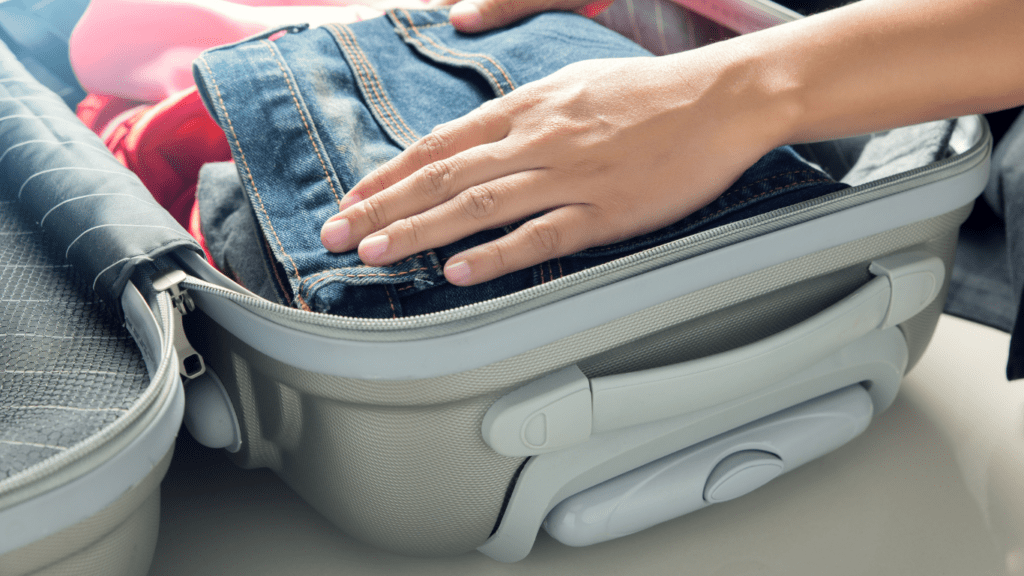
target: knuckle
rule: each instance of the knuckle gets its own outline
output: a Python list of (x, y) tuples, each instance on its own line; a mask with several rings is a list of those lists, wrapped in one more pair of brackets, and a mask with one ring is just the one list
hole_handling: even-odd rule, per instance
[(506, 263), (508, 262), (506, 249), (501, 244), (499, 240), (485, 245), (482, 248), (484, 258), (490, 261), (493, 267), (497, 270), (506, 270)]
[(367, 222), (369, 222), (373, 230), (378, 230), (387, 224), (386, 211), (378, 195), (374, 195), (362, 202), (364, 215)]
[(524, 232), (530, 244), (535, 252), (543, 256), (552, 256), (556, 255), (562, 241), (559, 231), (555, 225), (549, 222), (541, 220), (532, 220), (524, 224)]
[(419, 215), (414, 215), (395, 223), (397, 235), (403, 237), (406, 244), (414, 248), (420, 247), (421, 237), (420, 237), (423, 226), (422, 217)]
[(449, 196), (454, 185), (454, 172), (452, 162), (441, 161), (428, 164), (423, 170), (424, 179), (426, 184), (424, 188), (425, 195), (430, 199), (445, 199)]
[(501, 116), (507, 101), (503, 98), (493, 98), (483, 102), (476, 110), (475, 119), (483, 123), (494, 120)]
[(419, 160), (425, 165), (432, 163), (447, 156), (447, 152), (451, 147), (451, 139), (448, 134), (448, 130), (443, 129), (433, 131), (422, 138), (419, 143)]
[(497, 202), (493, 190), (485, 187), (476, 187), (464, 193), (461, 205), (466, 215), (475, 219), (482, 219), (493, 215), (497, 207)]

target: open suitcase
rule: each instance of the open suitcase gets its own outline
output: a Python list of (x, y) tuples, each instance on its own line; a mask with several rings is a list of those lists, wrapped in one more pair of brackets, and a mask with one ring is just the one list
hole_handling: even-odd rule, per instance
[[(946, 158), (821, 198), (709, 230), (508, 296), (448, 311), (396, 320), (358, 319), (309, 313), (260, 300), (209, 266), (192, 240), (69, 112), (6, 53), (1, 57), (0, 158), (4, 244), (0, 354), (4, 359), (0, 419), (0, 574), (130, 574), (143, 572), (155, 539), (159, 485), (181, 417), (200, 443), (228, 450), (240, 467), (270, 467), (315, 508), (353, 537), (411, 556), (456, 554), (475, 549), (503, 562), (525, 558), (541, 526), (567, 545), (585, 545), (632, 533), (702, 507), (737, 497), (855, 437), (894, 400), (902, 376), (922, 354), (941, 311), (959, 226), (987, 180), (991, 138), (981, 117), (958, 119)], [(99, 353), (82, 343), (119, 338), (109, 325), (72, 334), (56, 319), (85, 317), (90, 302), (57, 277), (25, 275), (23, 269), (66, 267), (62, 257), (73, 263), (86, 293), (99, 296), (135, 340)], [(107, 358), (141, 357), (122, 375), (124, 394), (88, 395), (96, 386), (58, 384), (61, 400), (24, 397), (30, 373), (34, 384), (91, 372), (65, 362), (113, 362)], [(801, 151), (839, 178), (866, 145), (865, 137), (806, 146)], [(86, 429), (68, 429), (66, 412), (118, 414)], [(26, 410), (44, 411), (33, 430), (13, 425)], [(38, 313), (28, 303), (59, 297), (69, 300)], [(73, 341), (73, 350), (27, 340)], [(696, 16), (710, 38), (722, 31)], [(676, 5), (657, 3), (660, 22)]]

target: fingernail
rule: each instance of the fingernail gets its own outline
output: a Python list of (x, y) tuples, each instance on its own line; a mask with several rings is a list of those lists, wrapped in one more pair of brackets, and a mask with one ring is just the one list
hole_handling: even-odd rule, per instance
[(466, 261), (460, 261), (453, 264), (450, 262), (444, 267), (444, 273), (449, 282), (457, 285), (462, 284), (468, 281), (470, 277), (470, 267)]
[(361, 243), (359, 248), (364, 257), (370, 259), (375, 259), (381, 256), (387, 250), (389, 239), (387, 235), (381, 234), (364, 239)]
[(452, 7), (450, 11), (450, 20), (457, 28), (469, 30), (477, 30), (482, 26), (483, 22), (482, 16), (478, 7), (473, 3), (467, 0), (463, 0)]
[(350, 232), (350, 224), (348, 219), (340, 219), (338, 220), (329, 220), (322, 226), (321, 233), (321, 240), (324, 246), (329, 250), (338, 250), (346, 244), (349, 238)]

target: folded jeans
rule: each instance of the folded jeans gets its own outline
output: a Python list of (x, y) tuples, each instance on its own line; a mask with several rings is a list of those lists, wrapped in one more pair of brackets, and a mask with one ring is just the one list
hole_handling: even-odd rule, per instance
[[(447, 259), (468, 248), (498, 238), (516, 226), (484, 231), (449, 245), (420, 253), (388, 266), (365, 266), (354, 252), (330, 253), (319, 243), (319, 226), (337, 212), (342, 196), (363, 177), (440, 124), (461, 117), (489, 99), (507, 94), (518, 86), (543, 77), (570, 63), (586, 59), (649, 56), (647, 52), (618, 34), (578, 15), (556, 12), (537, 15), (511, 27), (476, 35), (464, 35), (451, 28), (446, 10), (392, 10), (383, 17), (350, 25), (332, 25), (319, 28), (289, 27), (202, 53), (192, 68), (204, 103), (226, 134), (245, 196), (266, 241), (248, 249), (267, 259), (266, 266), (248, 266), (246, 270), (281, 270), (286, 280), (276, 283), (279, 294), (303, 309), (348, 316), (393, 318), (431, 313), (503, 296), (707, 229), (846, 189), (785, 146), (767, 153), (716, 200), (693, 214), (656, 232), (556, 259), (471, 287), (456, 287), (445, 282), (442, 270)], [(208, 242), (219, 235), (208, 229), (200, 181), (200, 209)], [(253, 258), (223, 253), (237, 262)], [(253, 218), (235, 218), (234, 223), (253, 222)], [(243, 283), (268, 281), (238, 277)]]

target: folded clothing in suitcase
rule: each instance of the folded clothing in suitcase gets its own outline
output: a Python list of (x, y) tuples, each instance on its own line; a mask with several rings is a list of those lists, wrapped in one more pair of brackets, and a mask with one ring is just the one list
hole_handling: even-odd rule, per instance
[[(120, 165), (56, 94), (39, 85), (0, 43), (0, 251), (0, 575), (141, 575), (147, 572), (156, 542), (159, 513), (159, 484), (168, 466), (183, 411), (184, 401), (168, 328), (172, 327), (170, 299), (149, 292), (149, 301), (128, 280), (130, 273), (119, 265), (73, 271), (68, 261), (80, 249), (116, 252), (128, 244), (141, 262), (191, 242), (186, 234), (162, 227), (176, 224), (150, 197), (135, 175)], [(102, 202), (131, 206), (127, 220), (111, 219), (62, 237), (60, 230), (74, 227), (74, 215), (65, 209), (74, 204), (91, 204), (86, 211), (103, 216)], [(147, 236), (130, 234), (113, 243), (82, 245), (85, 237), (101, 238), (113, 227), (159, 229), (169, 233)], [(107, 312), (97, 291), (109, 295)], [(118, 324), (121, 316), (131, 332)], [(111, 284), (100, 282), (107, 274)]]
[[(63, 207), (72, 211), (59, 230), (47, 218), (42, 227), (96, 279), (97, 290), (115, 302), (139, 261), (156, 260), (155, 291), (175, 301), (188, 338), (175, 338), (179, 369), (188, 378), (186, 423), (200, 441), (229, 450), (242, 467), (270, 467), (328, 518), (359, 539), (410, 555), (454, 554), (475, 548), (505, 562), (525, 557), (542, 522), (561, 540), (578, 545), (628, 533), (675, 515), (736, 496), (846, 441), (892, 401), (903, 373), (921, 355), (937, 320), (958, 228), (985, 182), (990, 141), (984, 122), (969, 117), (956, 122), (948, 158), (870, 182), (850, 182), (852, 188), (710, 229), (515, 293), (438, 313), (395, 319), (368, 319), (326, 315), (281, 306), (256, 297), (215, 271), (185, 241), (158, 237), (164, 224), (137, 219), (159, 238), (150, 245), (98, 250), (86, 248), (94, 232), (129, 222), (125, 202), (106, 213), (73, 207), (87, 201), (35, 191), (26, 201), (36, 219)], [(864, 138), (813, 146), (805, 151), (838, 179), (865, 147)], [(580, 527), (569, 520), (578, 510), (628, 510), (636, 514), (587, 514), (599, 521)], [(631, 502), (634, 486), (659, 486), (657, 478), (686, 490), (664, 490)], [(128, 240), (149, 242), (124, 225)]]
[[(933, 150), (942, 161), (904, 166), (874, 165), (879, 147), (862, 138), (800, 149), (854, 188), (748, 216), (501, 297), (495, 297), (443, 312), (383, 320), (322, 315), (275, 305), (247, 295), (199, 261), (183, 257), (181, 264), (193, 277), (181, 282), (199, 309), (184, 318), (191, 341), (214, 370), (204, 378), (211, 399), (231, 398), (218, 410), (238, 424), (237, 432), (210, 434), (232, 449), (243, 467), (270, 466), (319, 510), (355, 537), (408, 554), (454, 554), (475, 547), (503, 561), (522, 558), (543, 520), (564, 541), (582, 545), (643, 528), (663, 519), (740, 493), (827, 451), (863, 430), (871, 415), (891, 402), (903, 373), (922, 353), (940, 309), (957, 228), (983, 181), (988, 148), (985, 126), (974, 119), (959, 120), (951, 132), (940, 131)], [(292, 185), (302, 188), (290, 205), (316, 205), (319, 192), (345, 189), (325, 167), (333, 150), (352, 151), (318, 123), (343, 121), (321, 111), (327, 79), (299, 76), (287, 58), (307, 34), (299, 28), (215, 50), (197, 62), (197, 75), (208, 105), (226, 132), (257, 217), (273, 243), (263, 184), (292, 173), (308, 174)], [(337, 43), (354, 69), (367, 117), (404, 146), (412, 141), (398, 127), (390, 90), (404, 90), (371, 72), (382, 65), (363, 55), (358, 25), (316, 32), (325, 44), (319, 55)], [(469, 50), (447, 45), (426, 13), (389, 13), (388, 20), (364, 25), (394, 26), (406, 50), (427, 46), (441, 67), (454, 61), (501, 86), (500, 62), (436, 56)], [(282, 108), (248, 110), (229, 101), (248, 93), (246, 83), (280, 84)], [(624, 495), (653, 476), (688, 485), (670, 503), (649, 494), (625, 504)], [(257, 126), (272, 126), (275, 136), (251, 155), (245, 147)], [(247, 72), (234, 74), (221, 59), (236, 49)], [(593, 510), (634, 509), (647, 501), (645, 510), (626, 518)], [(301, 144), (327, 153), (300, 156), (289, 153)], [(591, 526), (570, 525), (569, 517), (603, 518)], [(327, 214), (318, 214), (304, 224), (314, 230)], [(190, 424), (202, 438), (203, 418), (192, 418)], [(287, 271), (288, 255), (274, 253)], [(303, 119), (290, 123), (285, 108)], [(381, 58), (395, 58), (401, 43)]]
[[(447, 9), (391, 11), (387, 16), (347, 26), (333, 25), (315, 29), (291, 27), (202, 53), (193, 70), (205, 105), (227, 135), (249, 206), (242, 206), (259, 222), (261, 233), (222, 229), (237, 210), (232, 194), (213, 192), (224, 200), (210, 202), (211, 186), (199, 186), (204, 238), (224, 271), (240, 275), (245, 285), (276, 288), (267, 299), (289, 301), (302, 309), (356, 317), (396, 317), (426, 314), (491, 299), (563, 277), (691, 234), (847, 188), (799, 157), (788, 145), (771, 151), (749, 168), (717, 198), (685, 218), (647, 234), (547, 261), (471, 287), (448, 285), (441, 268), (456, 254), (509, 233), (526, 220), (471, 235), (465, 239), (416, 254), (388, 266), (366, 266), (354, 251), (330, 254), (321, 243), (319, 224), (336, 214), (344, 194), (360, 180), (437, 125), (459, 118), (486, 102), (583, 59), (651, 56), (636, 44), (586, 18), (562, 11), (537, 15), (508, 28), (481, 35), (460, 35), (449, 23)], [(243, 238), (226, 251), (218, 241), (226, 236)]]

